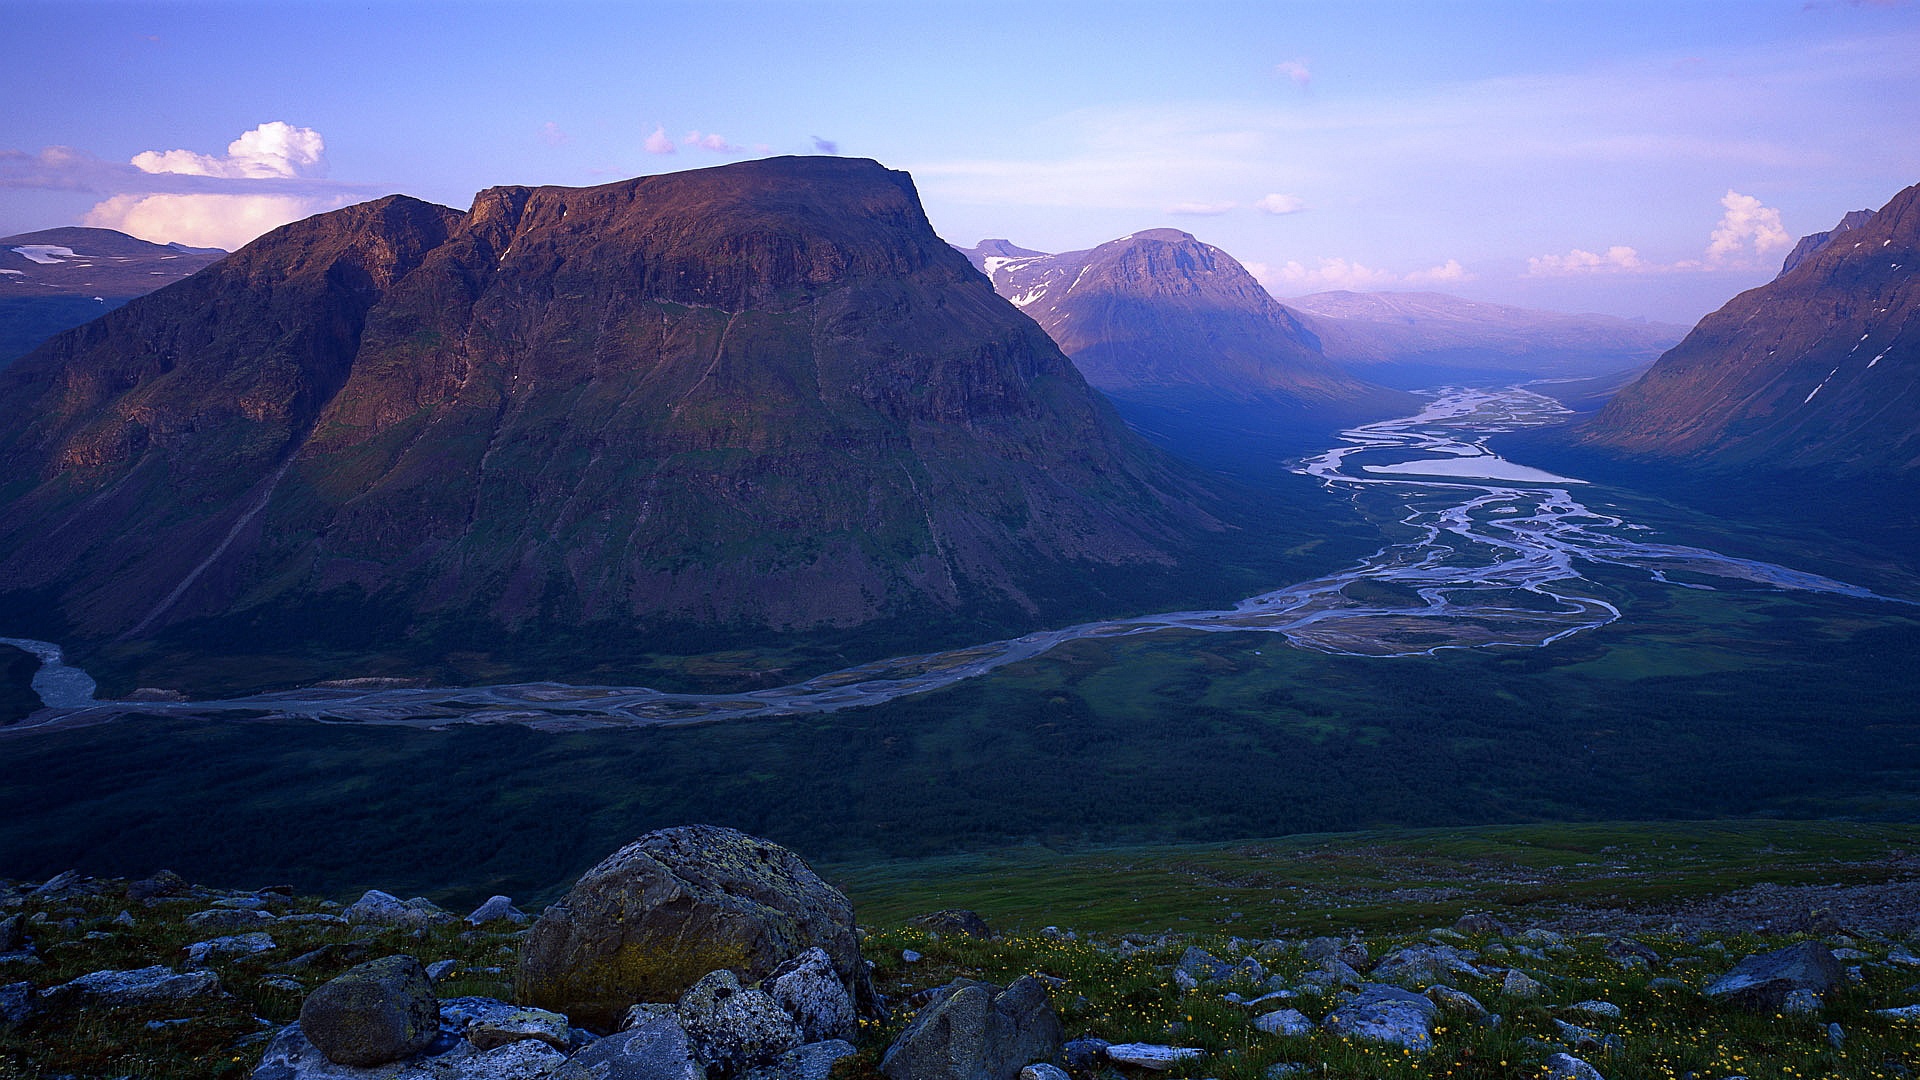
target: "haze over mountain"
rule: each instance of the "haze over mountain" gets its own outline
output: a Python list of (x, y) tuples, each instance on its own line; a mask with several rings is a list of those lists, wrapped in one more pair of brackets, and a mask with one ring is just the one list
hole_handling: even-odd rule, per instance
[(1315, 336), (1227, 253), (1175, 229), (1150, 229), (1085, 250), (1056, 254), (1036, 253), (1001, 240), (987, 240), (966, 254), (993, 281), (995, 289), (1041, 325), (1095, 387), (1118, 399), (1162, 404), (1190, 399), (1355, 415), (1388, 413), (1408, 403), (1401, 396), (1356, 379), (1327, 361)]
[(1628, 455), (1682, 459), (1709, 468), (1754, 467), (1867, 477), (1910, 476), (1920, 461), (1920, 185), (1907, 188), (1865, 221), (1853, 213), (1823, 242), (1803, 240), (1801, 258), (1771, 283), (1741, 294), (1704, 320), (1644, 375), (1617, 395), (1583, 432), (1586, 445)]
[(61, 330), (84, 323), (134, 298), (181, 279), (226, 256), (225, 251), (148, 243), (114, 230), (82, 227), (62, 227), (0, 238), (0, 368)]
[(1469, 300), (1434, 292), (1372, 292), (1333, 291), (1292, 298), (1285, 302), (1299, 312), (1302, 323), (1319, 338), (1327, 357), (1363, 377), (1385, 385), (1413, 389), (1454, 381), (1513, 381), (1593, 377), (1643, 367), (1685, 335), (1687, 327), (1592, 314), (1567, 314)]
[(57, 338), (0, 375), (0, 587), (18, 632), (92, 641), (191, 624), (194, 634), (259, 635), (349, 627), (357, 640), (404, 635), (433, 619), (481, 628), (599, 628), (605, 648), (635, 652), (662, 625), (777, 630), (959, 613), (1017, 623), (1063, 607), (1099, 606), (1104, 588), (1165, 565), (1212, 522), (1181, 474), (1127, 430), (1044, 333), (997, 296), (928, 225), (910, 178), (861, 159), (779, 158), (581, 188), (490, 188), (465, 213), (398, 195), (308, 219), (272, 232), (214, 267)]

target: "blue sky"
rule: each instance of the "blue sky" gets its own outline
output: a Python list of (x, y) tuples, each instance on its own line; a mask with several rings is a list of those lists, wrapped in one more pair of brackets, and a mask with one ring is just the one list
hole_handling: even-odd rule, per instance
[(0, 69), (0, 235), (86, 221), (159, 239), (229, 246), (292, 217), (396, 190), (464, 208), (480, 188), (507, 183), (584, 185), (771, 154), (839, 151), (912, 171), (937, 230), (962, 246), (990, 236), (1057, 252), (1169, 224), (1228, 250), (1283, 296), (1330, 288), (1437, 289), (1478, 299), (1689, 322), (1773, 274), (1789, 242), (1920, 179), (1920, 9), (1896, 2), (1420, 3), (1031, 2), (469, 3), (15, 3), (7, 5), (10, 63)]

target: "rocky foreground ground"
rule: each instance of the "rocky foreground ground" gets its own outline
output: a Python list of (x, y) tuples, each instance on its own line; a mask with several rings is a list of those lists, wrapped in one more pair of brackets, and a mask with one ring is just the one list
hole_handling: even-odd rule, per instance
[(972, 912), (941, 911), (892, 927), (856, 927), (852, 905), (788, 850), (731, 830), (692, 826), (647, 835), (601, 862), (536, 919), (498, 896), (463, 918), (426, 901), (370, 892), (347, 906), (274, 888), (243, 892), (199, 888), (169, 873), (134, 882), (64, 875), (42, 883), (0, 883), (0, 1078), (242, 1077), (269, 1080), (1135, 1080), (1151, 1077), (1281, 1080), (1286, 1077), (1901, 1077), (1920, 1069), (1920, 936), (1912, 881), (1824, 892), (1813, 886), (1747, 891), (1670, 910), (1519, 926), (1482, 912), (1419, 933), (1248, 938), (1179, 934), (1088, 935), (1054, 927), (999, 935)]

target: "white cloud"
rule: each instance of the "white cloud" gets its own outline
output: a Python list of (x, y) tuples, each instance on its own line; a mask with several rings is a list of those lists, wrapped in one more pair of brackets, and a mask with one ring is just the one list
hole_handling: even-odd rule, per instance
[(551, 146), (558, 146), (563, 145), (571, 141), (571, 135), (559, 127), (555, 121), (546, 121), (539, 132), (540, 139)]
[(1720, 223), (1712, 232), (1706, 254), (1708, 262), (1720, 262), (1750, 254), (1759, 257), (1788, 247), (1794, 242), (1783, 226), (1779, 210), (1764, 206), (1758, 198), (1741, 194), (1729, 189), (1720, 202), (1725, 211)]
[(1276, 270), (1259, 263), (1262, 273), (1254, 274), (1267, 288), (1295, 294), (1333, 290), (1365, 291), (1386, 288), (1402, 282), (1400, 276), (1390, 271), (1373, 268), (1341, 258), (1322, 259), (1318, 268), (1311, 269), (1296, 261), (1290, 261)]
[(1306, 208), (1305, 201), (1296, 195), (1270, 193), (1254, 203), (1255, 208), (1272, 215), (1286, 215), (1300, 212)]
[(225, 157), (216, 157), (182, 149), (143, 152), (132, 158), (132, 164), (143, 172), (241, 179), (281, 179), (325, 175), (324, 140), (318, 131), (274, 120), (260, 125), (230, 143)]
[(1233, 202), (1181, 202), (1168, 207), (1166, 212), (1173, 215), (1194, 216), (1218, 216), (1236, 209), (1238, 204)]
[(1278, 64), (1275, 69), (1275, 73), (1288, 79), (1298, 86), (1304, 87), (1310, 85), (1312, 75), (1305, 61), (1301, 59), (1293, 59)]
[(1474, 280), (1476, 276), (1456, 260), (1450, 259), (1443, 264), (1426, 270), (1413, 272), (1404, 276), (1403, 281), (1408, 284), (1425, 285), (1445, 285), (1462, 283)]
[(733, 152), (742, 148), (731, 144), (722, 136), (716, 133), (705, 133), (695, 130), (689, 132), (682, 141), (684, 145), (696, 147), (716, 152)]
[(1614, 245), (1603, 254), (1576, 248), (1564, 255), (1546, 255), (1528, 258), (1528, 277), (1579, 275), (1583, 274), (1651, 272), (1662, 268), (1644, 262), (1634, 248), (1622, 245)]
[(671, 154), (677, 152), (677, 147), (674, 141), (665, 133), (663, 126), (656, 126), (655, 131), (646, 138), (643, 145), (647, 152), (657, 154)]
[(191, 194), (118, 195), (96, 205), (82, 220), (86, 226), (115, 229), (152, 242), (237, 249), (271, 229), (345, 204), (349, 198), (286, 195)]

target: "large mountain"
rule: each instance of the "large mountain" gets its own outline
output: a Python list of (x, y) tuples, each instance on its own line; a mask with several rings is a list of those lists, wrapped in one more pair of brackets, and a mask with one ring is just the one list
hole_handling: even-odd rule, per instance
[(1081, 251), (1058, 254), (1034, 253), (1000, 240), (986, 240), (966, 254), (993, 281), (995, 289), (1041, 325), (1095, 387), (1117, 398), (1162, 401), (1196, 398), (1241, 404), (1353, 413), (1390, 412), (1407, 404), (1401, 396), (1355, 379), (1327, 360), (1316, 338), (1227, 253), (1176, 229), (1151, 229)]
[(85, 323), (137, 296), (184, 278), (226, 255), (225, 251), (149, 243), (110, 229), (64, 227), (0, 238), (0, 368), (61, 330)]
[(1847, 212), (1833, 229), (1802, 236), (1784, 260), (1780, 275), (1788, 273), (1835, 237), (1859, 227), (1871, 221), (1875, 214), (1870, 208)]
[(1704, 320), (1640, 379), (1619, 393), (1583, 433), (1587, 445), (1633, 455), (1687, 459), (1709, 467), (1757, 467), (1862, 476), (1909, 475), (1920, 462), (1920, 184), (1902, 191), (1868, 220), (1819, 244), (1773, 282), (1741, 294)]
[(1506, 380), (1586, 378), (1644, 367), (1685, 335), (1687, 327), (1590, 314), (1568, 314), (1474, 301), (1439, 293), (1334, 291), (1288, 299), (1306, 327), (1319, 337), (1328, 358), (1371, 380), (1392, 386), (1416, 388), (1457, 380)]
[(464, 213), (397, 195), (285, 226), (199, 274), (60, 336), (0, 374), (0, 601), (72, 640), (149, 636), (179, 625), (223, 640), (324, 624), (357, 626), (362, 638), (419, 633), (422, 626), (599, 628), (606, 648), (640, 653), (658, 643), (634, 629), (842, 627), (971, 611), (1012, 622), (1102, 602), (1100, 588), (1167, 564), (1213, 521), (1187, 501), (1194, 492), (1092, 392), (1062, 353), (931, 231), (909, 177), (864, 160), (787, 157), (585, 188), (493, 188)]

